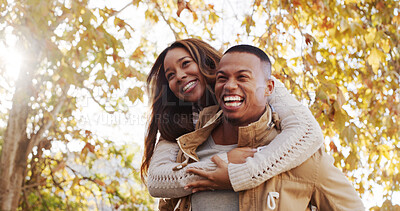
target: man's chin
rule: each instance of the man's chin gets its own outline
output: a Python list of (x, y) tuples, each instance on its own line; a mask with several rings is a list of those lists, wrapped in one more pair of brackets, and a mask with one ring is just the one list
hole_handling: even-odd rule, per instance
[(232, 115), (224, 115), (224, 120), (225, 118), (226, 122), (230, 123), (231, 125), (240, 126), (241, 122), (241, 120), (240, 122), (241, 118), (236, 117)]

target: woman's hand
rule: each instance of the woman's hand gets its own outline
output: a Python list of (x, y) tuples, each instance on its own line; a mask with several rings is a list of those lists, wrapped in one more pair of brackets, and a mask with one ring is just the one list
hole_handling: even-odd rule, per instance
[(257, 152), (257, 149), (252, 148), (248, 147), (242, 147), (238, 148), (235, 148), (228, 152), (227, 155), (229, 163), (240, 164), (245, 163), (247, 157), (253, 157), (255, 152)]
[(197, 191), (202, 191), (220, 189), (228, 189), (232, 190), (232, 186), (229, 179), (228, 168), (228, 164), (222, 160), (219, 156), (216, 155), (211, 158), (212, 163), (213, 161), (217, 166), (216, 170), (212, 171), (208, 171), (194, 168), (191, 168), (187, 169), (187, 173), (192, 173), (200, 176), (206, 178), (201, 180), (195, 181), (190, 183), (185, 186), (185, 189), (189, 189), (192, 188), (192, 193), (199, 192)]

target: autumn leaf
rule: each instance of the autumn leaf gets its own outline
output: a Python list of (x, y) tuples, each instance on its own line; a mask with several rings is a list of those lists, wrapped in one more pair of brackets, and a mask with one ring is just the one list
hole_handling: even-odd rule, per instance
[(365, 36), (366, 43), (369, 45), (373, 43), (375, 40), (376, 34), (377, 32), (375, 28), (370, 28), (369, 27), (368, 32)]
[(178, 8), (177, 12), (177, 16), (180, 17), (181, 12), (185, 9), (187, 9), (191, 12), (193, 13), (193, 12), (190, 6), (190, 3), (183, 0), (178, 0), (177, 4)]
[(342, 106), (346, 101), (345, 97), (344, 97), (343, 93), (339, 87), (336, 89), (338, 89), (337, 94), (337, 100), (339, 107), (343, 107)]
[(310, 34), (307, 33), (303, 36), (305, 37), (305, 41), (307, 45), (312, 44), (314, 39)]
[(138, 99), (143, 102), (143, 97), (142, 99), (143, 91), (143, 90), (138, 87), (136, 87), (128, 89), (128, 91), (126, 95), (128, 96), (129, 100), (133, 103)]
[(389, 41), (390, 43), (389, 39), (383, 39), (382, 41), (381, 39), (380, 45), (382, 49), (385, 53), (389, 53), (390, 49), (390, 45)]
[(115, 89), (119, 89), (120, 87), (120, 85), (118, 77), (115, 75), (113, 75), (110, 80), (110, 85), (114, 87)]
[(378, 73), (378, 69), (382, 58), (381, 55), (381, 50), (380, 52), (377, 48), (373, 48), (370, 53), (367, 59), (368, 63), (372, 66), (372, 71), (373, 69), (374, 74), (376, 74)]
[(94, 182), (99, 185), (104, 187), (105, 185), (106, 184), (102, 181), (98, 179), (94, 179)]
[(105, 70), (99, 70), (96, 74), (96, 79), (94, 80), (105, 80), (106, 82), (107, 79), (105, 75)]
[(60, 170), (65, 168), (66, 164), (67, 163), (63, 161), (59, 163), (52, 171), (52, 172), (56, 172)]
[(121, 19), (117, 17), (115, 17), (114, 22), (114, 24), (120, 27), (120, 28), (124, 28), (125, 24), (126, 25), (125, 21), (124, 21)]

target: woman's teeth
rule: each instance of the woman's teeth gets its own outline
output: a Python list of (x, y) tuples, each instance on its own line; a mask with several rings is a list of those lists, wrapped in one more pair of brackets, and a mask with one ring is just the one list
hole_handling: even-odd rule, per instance
[(191, 81), (193, 82), (189, 82), (183, 89), (184, 92), (191, 88), (192, 87), (196, 84), (196, 81)]

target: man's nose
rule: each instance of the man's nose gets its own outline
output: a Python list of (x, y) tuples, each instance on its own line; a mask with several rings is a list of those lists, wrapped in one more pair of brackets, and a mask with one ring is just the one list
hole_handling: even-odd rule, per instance
[(236, 80), (231, 79), (227, 81), (224, 87), (226, 88), (224, 89), (231, 90), (236, 89), (238, 87), (237, 82)]

